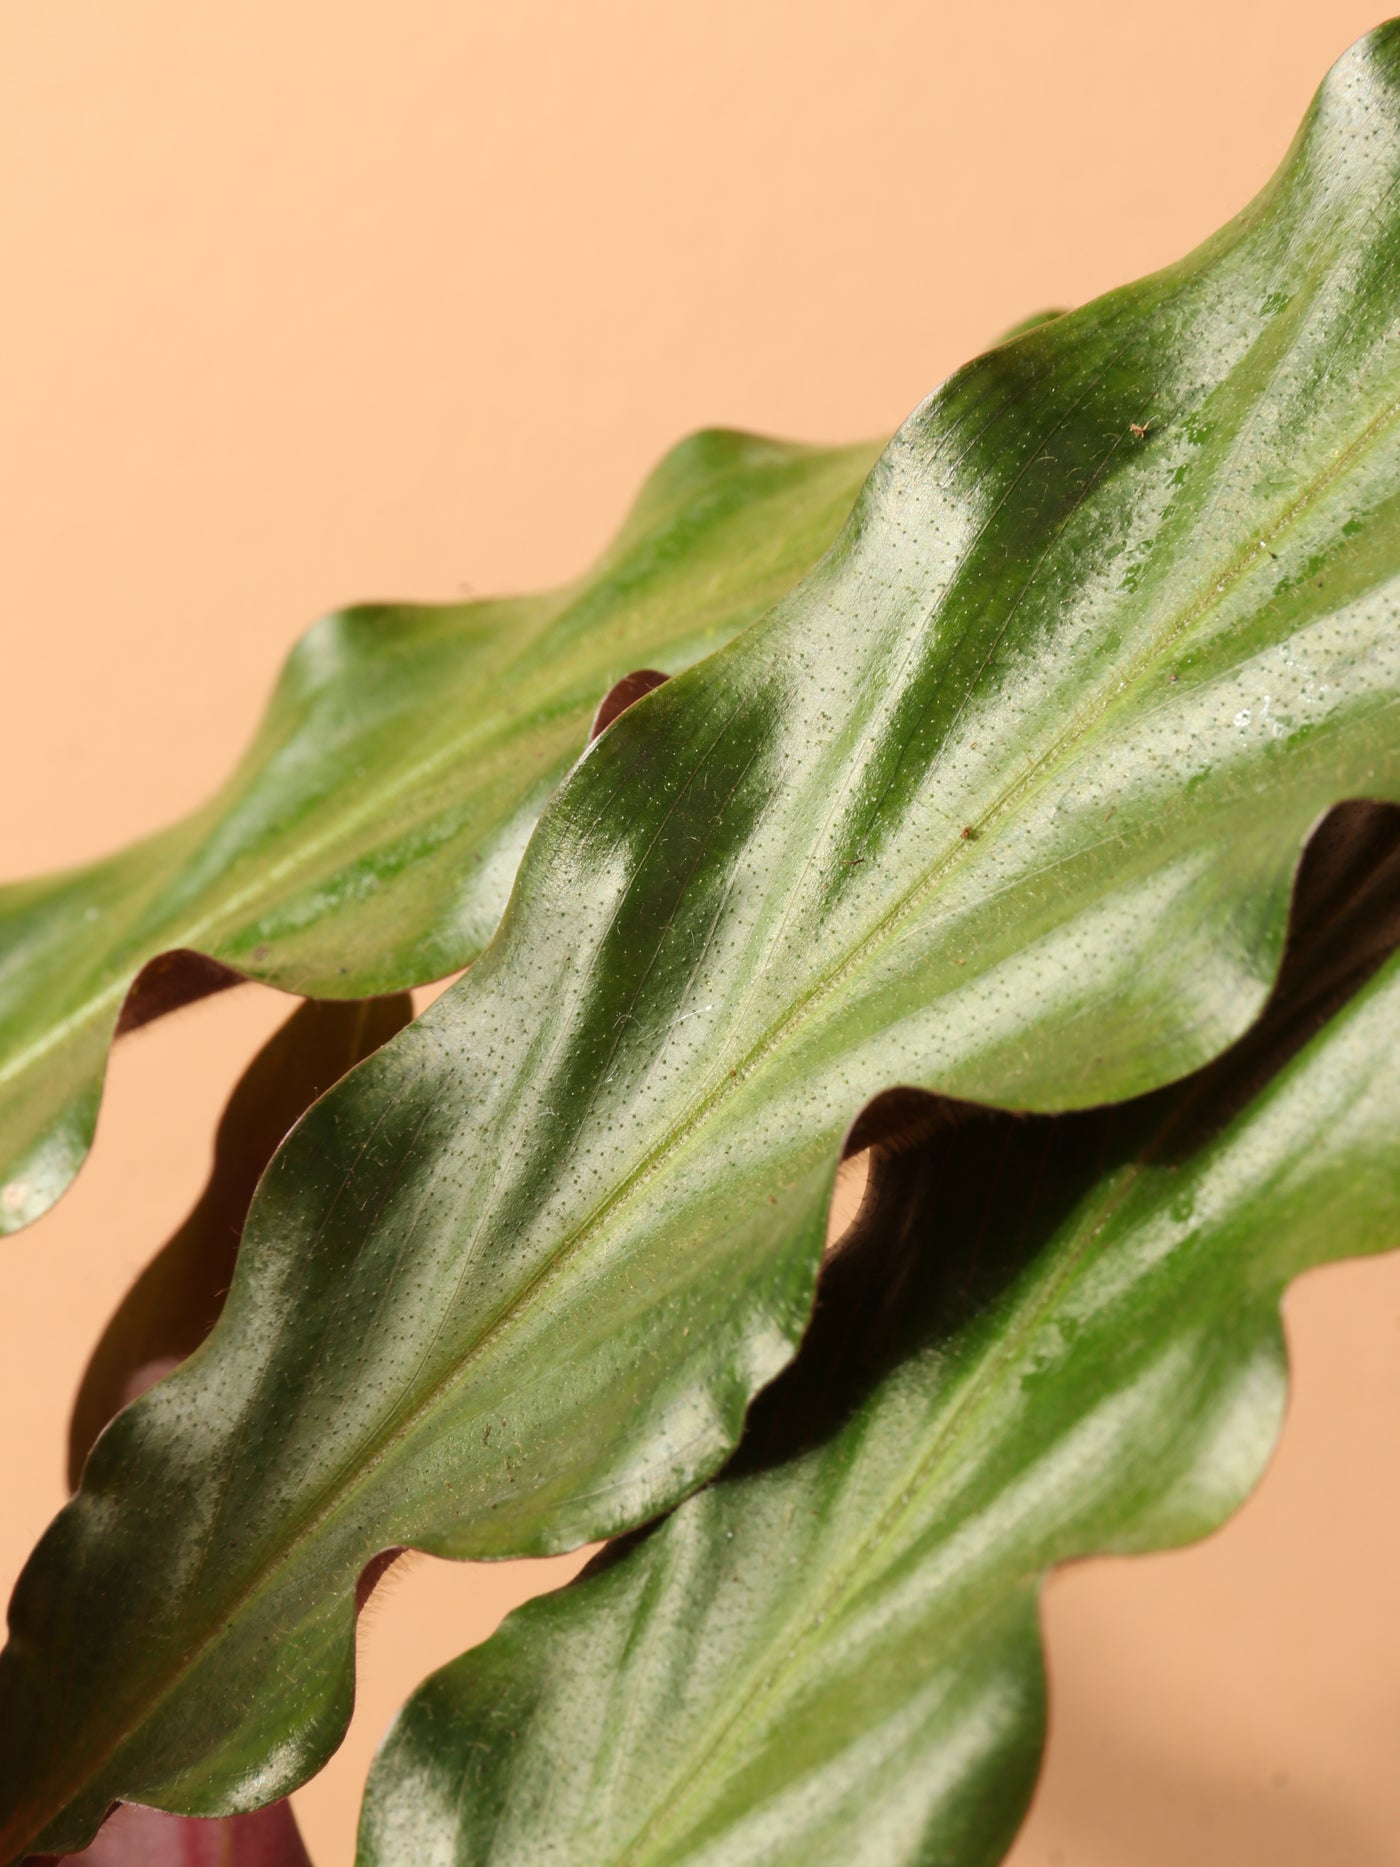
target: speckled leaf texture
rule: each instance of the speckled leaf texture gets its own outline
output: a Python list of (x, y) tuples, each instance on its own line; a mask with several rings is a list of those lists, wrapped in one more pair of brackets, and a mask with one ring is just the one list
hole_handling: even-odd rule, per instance
[(1254, 1022), (1276, 977), (1299, 848), (1325, 808), (1346, 797), (1400, 800), (1400, 444), (1395, 419), (1400, 381), (1400, 32), (1388, 27), (1355, 47), (1326, 82), (1282, 171), (1254, 205), (1187, 261), (999, 347), (957, 373), (914, 414), (878, 462), (840, 539), (806, 580), (733, 643), (639, 701), (600, 736), (540, 816), (498, 934), (465, 978), (308, 1112), (260, 1183), (222, 1320), (189, 1362), (114, 1422), (17, 1585), (0, 1673), (0, 1853), (78, 1845), (114, 1798), (196, 1813), (247, 1810), (304, 1780), (339, 1741), (352, 1700), (354, 1581), (377, 1550), (403, 1544), (458, 1558), (548, 1553), (630, 1528), (671, 1507), (720, 1466), (737, 1441), (748, 1400), (789, 1361), (809, 1315), (837, 1160), (858, 1111), (892, 1084), (1048, 1114), (1141, 1095), (1206, 1064)]
[(581, 1582), (521, 1609), (489, 1643), (433, 1676), (411, 1699), (374, 1763), (362, 1823), (359, 1867), (993, 1867), (1019, 1824), (1040, 1759), (1046, 1715), (1035, 1597), (1043, 1569), (1070, 1556), (1175, 1544), (1213, 1528), (1256, 1478), (1280, 1425), (1287, 1381), (1277, 1299), (1303, 1267), (1400, 1243), (1400, 959), (1351, 996), (1400, 935), (1400, 810), (1345, 806), (1314, 847), (1281, 989), (1258, 1027), (1208, 1070), (1144, 1099), (1082, 1114), (1027, 1118), (945, 1103), (925, 1110), (918, 1145), (876, 1152), (868, 1200), (821, 1284), (815, 1321), (796, 1364), (758, 1402), (734, 1467), (632, 1546), (607, 1550)]
[(672, 674), (728, 641), (791, 587), (833, 541), (878, 450), (874, 445), (821, 451), (723, 431), (682, 442), (653, 473), (617, 541), (593, 571), (562, 591), (523, 599), (428, 607), (364, 607), (328, 617), (308, 632), (288, 662), (257, 740), (228, 784), (195, 816), (112, 858), (58, 877), (0, 888), (0, 1234), (36, 1219), (66, 1188), (91, 1143), (109, 1045), (129, 990), (148, 961), (170, 951), (201, 954), (238, 974), (310, 997), (347, 999), (388, 993), (445, 976), (472, 961), (495, 929), (541, 805), (585, 746), (592, 714), (612, 684), (641, 666)]

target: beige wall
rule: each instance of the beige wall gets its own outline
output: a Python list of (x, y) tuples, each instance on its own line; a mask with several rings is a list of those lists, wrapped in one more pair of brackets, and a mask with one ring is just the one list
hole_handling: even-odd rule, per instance
[[(897, 0), (514, 1), (251, 0), (222, 9), (176, 0), (4, 0), (0, 7), (0, 483), (6, 605), (0, 665), (0, 878), (85, 858), (163, 822), (207, 794), (245, 742), (284, 651), (313, 614), (345, 598), (518, 588), (565, 576), (599, 547), (650, 460), (689, 427), (719, 421), (832, 440), (887, 430), (949, 369), (1026, 311), (1080, 300), (1182, 252), (1242, 204), (1277, 161), (1322, 70), (1376, 15), (1350, 0), (992, 0), (957, 6)], [(1016, 1861), (1097, 1867), (1392, 1862), (1399, 1858), (1400, 1615), (1393, 1600), (1400, 1518), (1385, 1497), (1400, 1441), (1400, 1271), (1389, 1260), (1309, 1279), (1292, 1304), (1301, 1375), (1283, 1454), (1260, 1495), (1228, 1533), (1188, 1555), (1081, 1568), (1053, 1585), (1048, 1620), (1058, 1719), (1044, 1791)], [(1, 1585), (59, 1501), (64, 1410), (87, 1346), (127, 1282), (196, 1193), (222, 1094), (283, 1005), (251, 987), (129, 1040), (118, 1060), (93, 1162), (68, 1200), (0, 1255)], [(356, 1784), (394, 1701), (537, 1577), (420, 1563), (397, 1584), (366, 1629), (363, 1699), (350, 1745), (299, 1802), (320, 1867), (349, 1862)]]

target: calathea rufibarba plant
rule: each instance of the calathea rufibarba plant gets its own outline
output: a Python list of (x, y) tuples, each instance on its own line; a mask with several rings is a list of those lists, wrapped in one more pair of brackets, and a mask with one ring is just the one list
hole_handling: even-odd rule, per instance
[[(1181, 264), (1003, 342), (950, 378), (882, 449), (821, 453), (731, 436), (700, 437), (664, 463), (600, 569), (567, 593), (518, 603), (342, 616), (306, 638), (242, 772), (200, 817), (104, 865), (5, 894), (3, 1194), (14, 1224), (55, 1198), (87, 1144), (106, 1046), (141, 967), (175, 947), (174, 992), (246, 973), (319, 997), (381, 995), (472, 961), (466, 976), (308, 1108), (257, 1183), (218, 1323), (188, 1358), (110, 1422), (16, 1588), (0, 1676), (0, 1858), (81, 1848), (118, 1800), (204, 1817), (258, 1809), (307, 1779), (340, 1741), (352, 1699), (356, 1592), (396, 1548), (481, 1560), (619, 1538), (584, 1576), (421, 1687), (379, 1753), (360, 1830), (365, 1863), (993, 1863), (1019, 1820), (1044, 1736), (1035, 1588), (1066, 1555), (1181, 1541), (1220, 1521), (1256, 1475), (1276, 1433), (1283, 1388), (1277, 1297), (1304, 1265), (1395, 1243), (1400, 756), (1400, 28), (1383, 27), (1334, 68), (1275, 179), (1245, 212)], [(186, 1244), (116, 1329), (149, 1362), (192, 1259)], [(872, 1170), (860, 1216), (823, 1265), (837, 1165), (865, 1150)], [(645, 668), (674, 678), (625, 687), (582, 748), (604, 690)]]

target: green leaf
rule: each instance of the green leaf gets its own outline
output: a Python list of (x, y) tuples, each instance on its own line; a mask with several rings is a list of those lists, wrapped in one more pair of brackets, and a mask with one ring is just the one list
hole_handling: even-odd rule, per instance
[(1386, 27), (1347, 56), (1324, 87), (1283, 170), (1252, 208), (1181, 265), (1032, 331), (960, 371), (914, 415), (878, 464), (833, 552), (760, 626), (635, 704), (598, 739), (540, 818), (499, 933), (466, 978), (309, 1112), (262, 1180), (221, 1324), (188, 1363), (114, 1423), (17, 1586), (0, 1684), (0, 1856), (31, 1844), (75, 1846), (118, 1796), (192, 1812), (247, 1809), (303, 1780), (339, 1741), (353, 1693), (353, 1585), (377, 1549), (402, 1544), (456, 1557), (546, 1553), (619, 1531), (671, 1506), (729, 1454), (749, 1399), (789, 1358), (808, 1316), (841, 1140), (863, 1104), (894, 1083), (1049, 1112), (1142, 1093), (1213, 1058), (1257, 1016), (1277, 967), (1296, 852), (1322, 809), (1346, 795), (1400, 798), (1399, 441), (1400, 30)]
[(219, 1125), (210, 1180), (188, 1217), (132, 1285), (105, 1329), (81, 1380), (70, 1423), (69, 1482), (75, 1488), (92, 1443), (116, 1412), (197, 1347), (213, 1327), (230, 1284), (243, 1225), (255, 1187), (280, 1142), (314, 1100), (409, 1021), (412, 1001), (406, 995), (361, 1002), (310, 1001), (300, 1006), (259, 1051), (235, 1089)]
[(583, 749), (594, 710), (612, 684), (643, 664), (670, 675), (728, 641), (796, 582), (834, 538), (878, 449), (875, 444), (823, 451), (730, 432), (704, 432), (679, 445), (655, 470), (615, 543), (594, 570), (572, 585), (541, 597), (429, 607), (373, 606), (330, 616), (310, 630), (290, 657), (255, 743), (223, 790), (190, 818), (112, 858), (61, 876), (0, 888), (0, 1234), (37, 1218), (67, 1186), (91, 1144), (108, 1048), (129, 990), (151, 958), (174, 949), (207, 956), (237, 974), (310, 996), (346, 999), (384, 994), (441, 977), (471, 962), (495, 929), (539, 808)]
[(1325, 1015), (1400, 937), (1400, 811), (1352, 811), (1310, 855), (1311, 882), (1279, 995), (1249, 1037), (1201, 1075), (1136, 1102), (1073, 1116), (1014, 1117), (943, 1102), (925, 1114), (932, 1137), (908, 1151), (877, 1153), (866, 1205), (822, 1283), (814, 1325), (797, 1362), (760, 1401), (732, 1469), (639, 1542), (605, 1551), (579, 1583), (521, 1609), (489, 1643), (435, 1674), (409, 1701), (375, 1760), (362, 1820), (359, 1867), (549, 1867), (992, 1867), (1012, 1839), (1036, 1777), (1046, 1724), (1036, 1595), (1047, 1566), (1097, 1550), (1142, 1550), (1203, 1535), (1235, 1506), (1261, 1470), (1281, 1422), (1287, 1375), (1277, 1304), (1286, 1282), (1309, 1264), (1395, 1246), (1400, 1218), (1400, 956), (1295, 1055)]

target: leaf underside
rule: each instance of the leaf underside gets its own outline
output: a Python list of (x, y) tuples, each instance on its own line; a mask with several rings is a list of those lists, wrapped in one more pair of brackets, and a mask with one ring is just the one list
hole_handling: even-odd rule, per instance
[(112, 1425), (18, 1585), (0, 1675), (0, 1859), (29, 1844), (76, 1846), (115, 1797), (198, 1813), (250, 1808), (304, 1781), (340, 1739), (352, 1698), (354, 1581), (376, 1550), (401, 1544), (461, 1558), (547, 1553), (626, 1529), (670, 1507), (719, 1466), (736, 1442), (748, 1399), (788, 1361), (807, 1321), (841, 1141), (864, 1103), (894, 1084), (1045, 1114), (1145, 1094), (1217, 1057), (1259, 1014), (1277, 969), (1297, 851), (1321, 812), (1342, 797), (1400, 798), (1397, 469), (1400, 37), (1387, 27), (1348, 53), (1324, 86), (1282, 170), (1253, 206), (1187, 261), (1001, 346), (958, 373), (917, 411), (882, 457), (829, 556), (764, 621), (633, 706), (599, 738), (540, 817), (499, 933), (465, 979), (310, 1111), (261, 1182), (221, 1323), (192, 1360)]
[(1030, 1118), (931, 1100), (919, 1145), (878, 1149), (865, 1205), (819, 1290), (815, 1320), (797, 1361), (757, 1403), (738, 1456), (724, 1476), (639, 1540), (606, 1550), (578, 1583), (520, 1609), (490, 1642), (434, 1675), (406, 1705), (373, 1765), (362, 1822), (359, 1867), (552, 1867), (991, 1867), (1011, 1842), (1039, 1767), (1046, 1713), (1035, 1596), (1044, 1569), (1069, 1557), (1182, 1543), (1218, 1525), (1257, 1477), (1281, 1423), (1286, 1374), (1277, 1300), (1302, 1268), (1400, 1243), (1400, 959), (1400, 810), (1361, 806), (1339, 810), (1310, 850), (1280, 986), (1258, 1026), (1211, 1067), (1148, 1098), (1080, 1114)]
[(390, 993), (445, 976), (472, 961), (495, 929), (538, 810), (584, 747), (595, 708), (615, 682), (642, 665), (672, 674), (728, 641), (790, 588), (833, 540), (877, 451), (875, 444), (823, 450), (714, 430), (680, 443), (652, 474), (617, 540), (595, 568), (570, 586), (538, 597), (434, 606), (366, 606), (330, 616), (309, 630), (289, 659), (256, 740), (229, 782), (195, 815), (111, 858), (55, 877), (0, 888), (0, 1234), (36, 1219), (65, 1189), (91, 1145), (108, 1049), (129, 992), (148, 963), (172, 952), (184, 960), (171, 1002), (244, 976), (306, 996), (345, 999)]

